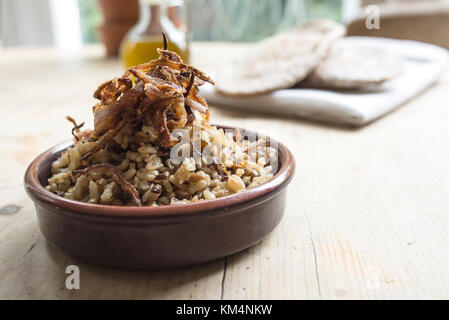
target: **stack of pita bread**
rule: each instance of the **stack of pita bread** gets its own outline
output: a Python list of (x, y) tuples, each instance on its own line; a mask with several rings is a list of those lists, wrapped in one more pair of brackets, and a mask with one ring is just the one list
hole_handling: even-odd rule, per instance
[(219, 73), (216, 80), (216, 88), (219, 92), (229, 95), (253, 95), (296, 86), (318, 88), (341, 89), (356, 89), (377, 86), (399, 75), (402, 71), (402, 62), (400, 58), (377, 49), (360, 47), (341, 48), (334, 45), (337, 40), (345, 36), (346, 32), (346, 27), (330, 20), (321, 19), (309, 21), (275, 35), (256, 44), (250, 52), (244, 54), (231, 64), (225, 66)]

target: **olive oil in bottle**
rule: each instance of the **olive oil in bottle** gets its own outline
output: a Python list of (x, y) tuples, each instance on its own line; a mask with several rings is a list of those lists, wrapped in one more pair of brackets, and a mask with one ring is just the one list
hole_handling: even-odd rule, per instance
[[(172, 14), (177, 12), (175, 8), (166, 7), (161, 4), (161, 0), (140, 0), (140, 15), (138, 23), (130, 30), (123, 40), (121, 46), (121, 59), (124, 66), (126, 68), (147, 62), (158, 58), (157, 48), (163, 48), (163, 42), (162, 31), (167, 35), (169, 44), (168, 49), (179, 54), (184, 61), (188, 63), (189, 57), (189, 51), (186, 33), (182, 31), (173, 24), (171, 17), (179, 18), (180, 17)], [(176, 19), (176, 24), (179, 24), (180, 19)], [(170, 14), (168, 15), (163, 11), (169, 11)]]

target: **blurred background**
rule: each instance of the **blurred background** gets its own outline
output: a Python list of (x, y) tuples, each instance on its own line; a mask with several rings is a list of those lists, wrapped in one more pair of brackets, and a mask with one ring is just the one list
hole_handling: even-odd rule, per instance
[[(91, 95), (100, 83), (123, 73), (123, 66), (118, 57), (124, 39), (129, 40), (131, 53), (155, 53), (154, 47), (161, 47), (161, 28), (170, 36), (170, 50), (176, 43), (187, 57), (190, 46), (193, 65), (211, 75), (256, 41), (310, 18), (328, 18), (347, 24), (348, 34), (418, 40), (449, 48), (449, 0), (162, 0), (168, 10), (157, 10), (158, 0), (0, 0), (0, 151), (2, 155), (0, 177), (0, 272), (0, 297), (29, 299), (66, 298), (134, 298), (177, 299), (216, 298), (226, 288), (224, 299), (253, 298), (345, 298), (449, 298), (449, 277), (447, 273), (449, 234), (445, 231), (449, 226), (449, 178), (448, 110), (449, 72), (427, 93), (415, 98), (407, 107), (364, 129), (343, 128), (309, 122), (286, 115), (258, 114), (237, 104), (232, 108), (219, 108), (218, 104), (210, 103), (213, 122), (258, 131), (285, 143), (292, 151), (297, 161), (296, 178), (291, 181), (286, 219), (273, 236), (257, 247), (227, 260), (228, 279), (224, 287), (222, 275), (223, 265), (219, 262), (186, 271), (129, 274), (82, 266), (85, 277), (93, 282), (84, 290), (60, 290), (66, 276), (65, 267), (73, 261), (46, 243), (37, 230), (32, 202), (24, 195), (23, 172), (33, 159), (47, 148), (71, 137), (72, 124), (64, 119), (68, 114), (88, 128), (94, 128), (92, 108), (98, 101)], [(417, 91), (413, 83), (430, 77), (419, 71), (437, 73), (440, 65), (424, 59), (416, 59), (410, 49), (409, 65), (417, 67), (418, 76), (407, 77), (403, 88)], [(380, 29), (368, 29), (365, 23), (373, 3), (380, 12)], [(361, 98), (376, 102), (376, 92), (360, 92)], [(371, 278), (380, 281), (379, 290), (371, 286)], [(365, 101), (356, 98), (357, 107), (363, 110)], [(323, 94), (320, 90), (315, 101), (320, 104)], [(7, 213), (9, 208), (15, 208), (16, 215)], [(381, 107), (386, 99), (380, 91)], [(155, 41), (146, 34), (158, 35)], [(316, 284), (319, 270), (321, 283)], [(328, 108), (330, 116), (337, 113)], [(306, 109), (305, 115), (315, 113)], [(327, 93), (334, 99), (335, 92)]]
[[(221, 0), (189, 0), (192, 16), (192, 40), (221, 41), (254, 41), (275, 33), (309, 17), (326, 16), (340, 21), (342, 17), (342, 0)], [(82, 43), (89, 43), (101, 41), (96, 27), (104, 20), (97, 0), (0, 0), (1, 20), (1, 37), (3, 46), (34, 45), (78, 46)], [(125, 0), (131, 6), (136, 0)]]
[[(449, 13), (447, 9), (448, 0), (389, 0), (217, 0), (166, 0), (174, 6), (180, 5), (187, 6), (191, 15), (188, 24), (190, 40), (207, 41), (234, 41), (238, 42), (257, 41), (306, 19), (317, 17), (326, 17), (352, 25), (349, 32), (355, 34), (369, 32), (361, 24), (357, 24), (357, 18), (364, 14), (363, 7), (372, 4), (379, 4), (386, 19), (381, 31), (376, 34), (399, 38), (421, 38), (425, 34), (428, 42), (434, 42), (447, 47), (447, 35), (437, 35), (432, 32), (432, 24), (440, 24), (439, 30), (444, 30), (441, 25), (449, 22)], [(98, 27), (104, 22), (104, 16), (109, 14), (101, 8), (124, 0), (0, 0), (0, 43), (2, 47), (21, 46), (53, 46), (72, 49), (80, 47), (86, 43), (96, 43), (102, 40)], [(108, 21), (105, 28), (111, 29), (110, 32), (124, 34), (138, 19), (139, 12), (125, 12), (126, 27), (120, 17), (112, 17), (112, 22)], [(137, 0), (125, 0), (127, 7), (138, 7)]]

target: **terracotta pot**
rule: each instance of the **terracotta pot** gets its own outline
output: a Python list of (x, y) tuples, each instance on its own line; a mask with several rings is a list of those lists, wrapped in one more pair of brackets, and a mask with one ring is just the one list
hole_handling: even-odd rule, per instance
[(113, 22), (126, 20), (126, 21), (135, 23), (138, 19), (139, 15), (139, 7), (138, 0), (98, 0), (99, 6), (102, 12), (104, 20), (106, 24)]
[(116, 23), (106, 24), (100, 25), (97, 29), (99, 33), (101, 40), (104, 45), (109, 56), (118, 56), (120, 45), (122, 40), (130, 29), (133, 27), (134, 23), (130, 22), (118, 22)]

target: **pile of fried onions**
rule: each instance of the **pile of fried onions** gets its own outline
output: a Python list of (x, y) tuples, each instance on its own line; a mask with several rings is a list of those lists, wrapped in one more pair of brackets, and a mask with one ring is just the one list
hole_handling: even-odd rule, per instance
[(101, 101), (93, 107), (95, 129), (90, 138), (99, 139), (104, 135), (113, 136), (110, 131), (120, 127), (124, 121), (132, 121), (144, 117), (155, 130), (161, 147), (170, 148), (178, 141), (172, 137), (171, 132), (179, 128), (183, 128), (188, 122), (193, 110), (197, 111), (202, 115), (204, 122), (209, 123), (209, 111), (206, 101), (200, 96), (198, 87), (207, 82), (214, 84), (211, 79), (198, 69), (183, 63), (181, 59), (176, 53), (163, 49), (158, 49), (160, 58), (147, 63), (130, 68), (123, 76), (101, 84), (95, 92), (94, 97)]
[[(86, 159), (100, 150), (119, 133), (126, 123), (133, 122), (145, 119), (146, 125), (152, 126), (155, 130), (160, 147), (167, 149), (172, 147), (179, 141), (171, 135), (172, 131), (184, 127), (199, 115), (204, 124), (209, 124), (209, 111), (207, 103), (199, 94), (199, 87), (206, 82), (213, 84), (212, 80), (201, 71), (189, 65), (183, 63), (182, 59), (175, 53), (167, 50), (165, 45), (164, 49), (157, 49), (161, 58), (128, 69), (123, 76), (106, 82), (100, 85), (95, 92), (94, 97), (100, 101), (93, 107), (94, 121), (94, 130), (79, 131), (84, 123), (79, 125), (70, 117), (66, 118), (74, 124), (72, 132), (75, 138), (75, 144), (85, 141), (96, 141), (95, 145), (90, 151), (83, 155), (81, 159)], [(92, 166), (72, 172), (74, 178), (98, 170), (113, 176), (118, 184), (130, 197), (136, 205), (141, 206), (138, 194), (134, 187), (122, 178), (119, 171), (112, 165), (103, 164)]]

